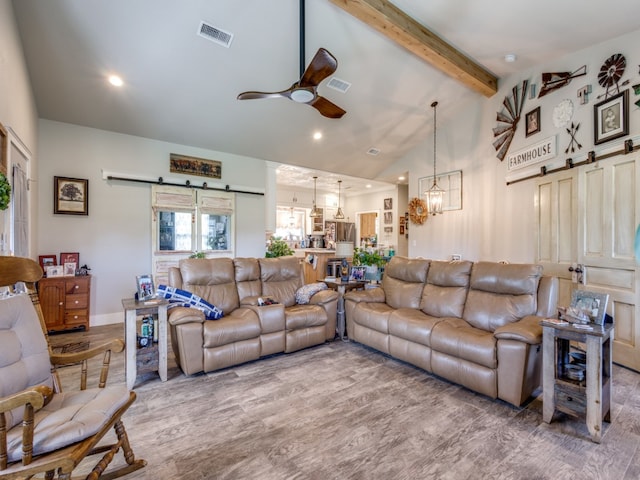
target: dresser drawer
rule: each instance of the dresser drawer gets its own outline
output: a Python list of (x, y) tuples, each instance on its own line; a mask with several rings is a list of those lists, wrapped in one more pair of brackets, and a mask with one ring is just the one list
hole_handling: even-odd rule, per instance
[(74, 278), (70, 278), (65, 280), (65, 289), (67, 295), (72, 294), (86, 294), (89, 290), (89, 277), (76, 277)]
[(65, 297), (65, 309), (69, 310), (70, 309), (86, 309), (88, 305), (89, 298), (88, 294), (67, 294)]
[(89, 319), (89, 313), (87, 309), (68, 310), (65, 310), (65, 314), (64, 323), (68, 325), (83, 324), (88, 325)]

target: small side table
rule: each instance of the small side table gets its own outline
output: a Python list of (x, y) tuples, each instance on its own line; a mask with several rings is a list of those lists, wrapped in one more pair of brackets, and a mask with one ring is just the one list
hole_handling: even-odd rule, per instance
[[(584, 416), (593, 442), (600, 443), (602, 435), (602, 421), (610, 422), (610, 413), (612, 393), (612, 343), (614, 335), (614, 324), (592, 325), (592, 330), (583, 330), (576, 328), (573, 324), (559, 325), (542, 320), (541, 324), (543, 328), (543, 421), (550, 423), (556, 409), (574, 416)], [(566, 367), (569, 363), (571, 341), (586, 343), (586, 371), (585, 380), (579, 381), (570, 379), (566, 374)]]
[(345, 340), (346, 326), (344, 304), (344, 294), (348, 291), (355, 289), (363, 289), (367, 282), (365, 281), (356, 281), (342, 282), (341, 279), (337, 278), (334, 280), (323, 279), (318, 281), (323, 282), (330, 288), (338, 292), (339, 294), (337, 309), (337, 334), (341, 340)]
[(133, 389), (136, 380), (137, 372), (137, 357), (138, 353), (136, 320), (138, 315), (158, 315), (158, 363), (157, 368), (160, 378), (163, 382), (167, 380), (167, 311), (168, 301), (160, 299), (154, 299), (146, 301), (137, 301), (132, 298), (122, 299), (122, 304), (125, 311), (125, 343), (126, 383), (128, 389)]

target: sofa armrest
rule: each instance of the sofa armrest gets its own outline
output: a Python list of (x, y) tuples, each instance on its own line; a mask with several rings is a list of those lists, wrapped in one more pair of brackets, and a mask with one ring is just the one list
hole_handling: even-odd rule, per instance
[(494, 332), (494, 337), (499, 340), (502, 339), (519, 341), (533, 345), (540, 344), (542, 341), (542, 328), (540, 325), (540, 321), (544, 318), (537, 316), (526, 316), (520, 320), (497, 328)]
[(312, 304), (323, 305), (331, 302), (336, 301), (339, 295), (336, 291), (330, 290), (321, 290), (312, 296), (309, 303)]
[(250, 297), (245, 297), (240, 300), (240, 306), (258, 306), (258, 300), (261, 296), (248, 296)]
[(353, 290), (346, 292), (344, 296), (345, 300), (349, 300), (358, 303), (364, 302), (371, 303), (385, 303), (386, 298), (385, 293), (383, 288), (374, 288), (367, 290)]
[(189, 323), (204, 323), (205, 319), (205, 316), (203, 312), (195, 308), (181, 307), (174, 307), (169, 310), (168, 320), (169, 324), (173, 326)]

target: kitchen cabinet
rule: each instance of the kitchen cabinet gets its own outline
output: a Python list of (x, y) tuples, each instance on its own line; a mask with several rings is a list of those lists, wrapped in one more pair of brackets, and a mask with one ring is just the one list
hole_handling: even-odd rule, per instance
[(89, 330), (90, 305), (91, 275), (84, 276), (64, 277), (56, 277), (44, 278), (39, 281), (37, 286), (41, 307), (47, 330), (51, 332), (74, 330)]

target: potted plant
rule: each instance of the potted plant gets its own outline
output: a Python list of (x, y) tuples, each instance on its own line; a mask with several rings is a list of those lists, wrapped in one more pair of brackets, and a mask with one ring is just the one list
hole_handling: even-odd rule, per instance
[(11, 186), (4, 174), (0, 172), (0, 210), (6, 210), (9, 206), (11, 190)]
[(294, 252), (289, 246), (282, 238), (278, 237), (271, 237), (270, 241), (267, 247), (267, 250), (265, 256), (267, 258), (275, 258), (294, 254)]
[(370, 280), (380, 280), (381, 276), (381, 272), (380, 271), (386, 263), (386, 259), (376, 250), (356, 247), (354, 250), (353, 261), (353, 266), (358, 266), (362, 265), (367, 267), (365, 275), (365, 279)]

